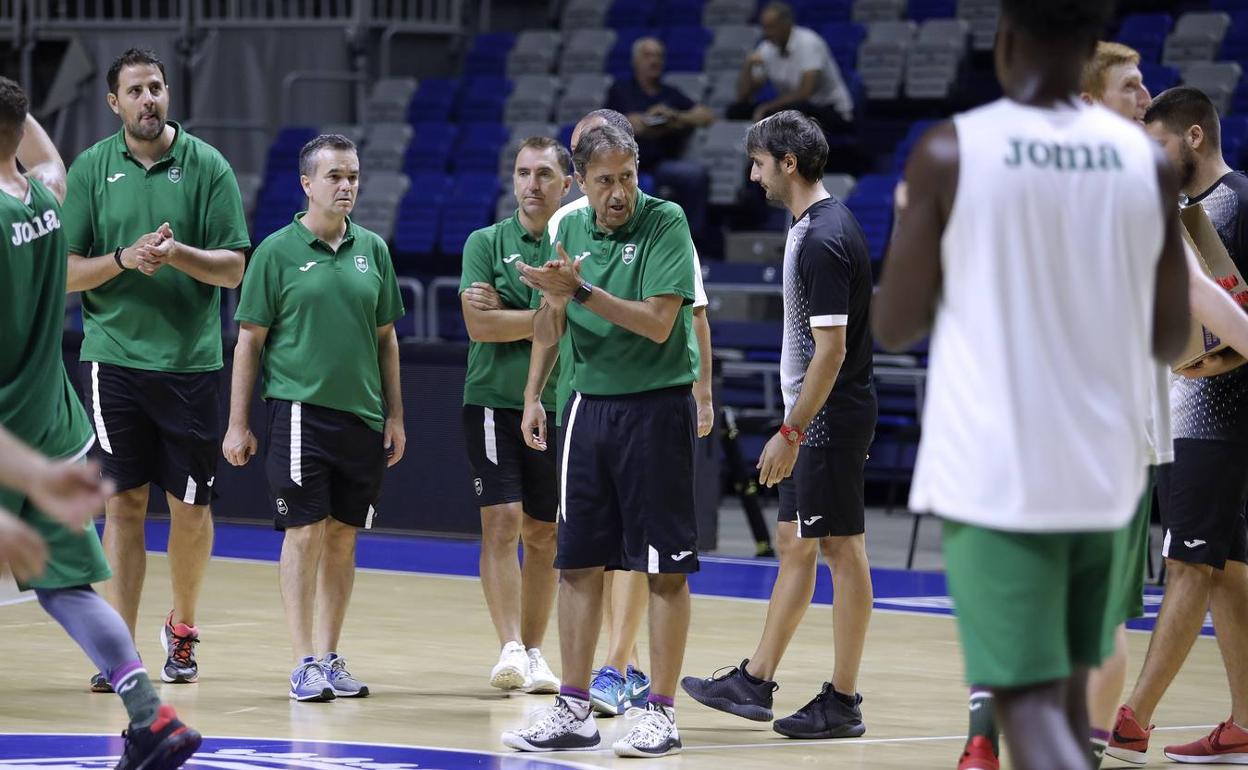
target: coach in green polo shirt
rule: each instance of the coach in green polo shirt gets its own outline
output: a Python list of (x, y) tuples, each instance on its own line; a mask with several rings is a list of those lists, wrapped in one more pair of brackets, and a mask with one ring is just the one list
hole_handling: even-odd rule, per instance
[[(651, 689), (645, 714), (612, 748), (621, 756), (656, 757), (680, 751), (681, 743), (674, 719), (673, 700), (689, 624), (688, 574), (698, 568), (693, 479), (695, 411), (690, 387), (698, 375), (698, 351), (690, 343), (693, 288), (693, 245), (683, 211), (676, 205), (641, 193), (637, 188), (637, 144), (631, 135), (609, 124), (584, 131), (574, 152), (577, 179), (591, 206), (565, 216), (557, 232), (559, 258), (541, 267), (517, 266), (529, 284), (542, 292), (544, 302), (534, 318), (534, 346), (556, 346), (565, 332), (571, 337), (574, 394), (564, 420), (560, 475), (562, 493), (556, 564), (561, 570), (560, 604), (593, 619), (601, 612), (604, 568), (647, 572), (651, 596)], [(560, 635), (563, 683), (554, 711), (522, 729), (503, 734), (504, 744), (525, 751), (589, 749), (600, 743), (587, 692), (599, 624)]]
[[(555, 693), (560, 683), (539, 651), (554, 603), (558, 575), (553, 568), (558, 504), (555, 453), (528, 447), (522, 432), (525, 382), (528, 374), (534, 311), (529, 308), (536, 292), (522, 282), (517, 263), (540, 266), (550, 257), (546, 225), (571, 185), (569, 152), (549, 137), (529, 137), (520, 145), (513, 168), (513, 190), (519, 209), (509, 219), (471, 233), (464, 247), (460, 288), (462, 309), (470, 341), (464, 391), (463, 424), (474, 493), (480, 509), (482, 536), (480, 566), (482, 588), (502, 650), (490, 674), (490, 685), (504, 690), (521, 689), (531, 693)], [(553, 379), (542, 394), (543, 409), (553, 409), (555, 391)], [(524, 543), (523, 567), (516, 556), (519, 541)]]
[[(166, 119), (170, 98), (164, 66), (152, 52), (130, 49), (115, 60), (108, 71), (108, 104), (122, 121), (121, 131), (84, 151), (70, 167), (63, 220), (69, 251), (68, 290), (82, 292), (84, 338), (81, 353), (84, 388), (97, 439), (97, 455), (120, 492), (108, 501), (104, 542), (115, 577), (108, 585), (109, 598), (134, 633), (145, 570), (144, 529), (150, 482), (164, 488), (172, 516), (169, 552), (173, 602), (160, 634), (168, 657), (161, 676), (165, 682), (181, 683), (197, 681), (195, 610), (213, 539), (210, 511), (219, 442), (218, 371), (221, 367), (220, 287), (236, 288), (242, 277), (249, 238), (238, 187), (228, 163), (217, 150)], [(108, 682), (97, 674), (91, 689), (108, 692)]]
[[(248, 421), (251, 396), (263, 352), (263, 395), (270, 405), (266, 470), (273, 499), (275, 527), (286, 532), (279, 565), (282, 598), (296, 662), (290, 681), (289, 698), (305, 702), (368, 696), (368, 688), (349, 674), (337, 648), (353, 582), (356, 533), (373, 526), (385, 468), (400, 461), (405, 445), (395, 322), (404, 312), (389, 251), (382, 237), (350, 222), (360, 177), (358, 154), (349, 138), (334, 134), (317, 136), (302, 148), (299, 161), (302, 187), (308, 198), (308, 210), (257, 246), (245, 279), (236, 318), (241, 326), (234, 357), (229, 426), (222, 448), (227, 461), (243, 466), (258, 449)], [(319, 607), (314, 633), (312, 608)]]

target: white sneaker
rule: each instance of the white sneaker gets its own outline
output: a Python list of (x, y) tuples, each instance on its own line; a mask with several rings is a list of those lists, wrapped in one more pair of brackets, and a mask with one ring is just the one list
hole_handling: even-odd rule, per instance
[(527, 650), (528, 664), (528, 681), (524, 688), (526, 693), (535, 694), (558, 694), (560, 686), (560, 679), (555, 676), (538, 648), (531, 648)]
[(496, 688), (507, 690), (522, 689), (527, 682), (530, 663), (523, 644), (517, 641), (510, 641), (503, 646), (498, 663), (493, 667), (490, 678), (490, 685)]
[(519, 730), (503, 732), (502, 737), (503, 744), (517, 750), (531, 752), (567, 751), (597, 749), (601, 739), (588, 703), (583, 703), (579, 710), (572, 707), (564, 697), (557, 696), (554, 706), (539, 713), (532, 724)]
[(627, 711), (626, 719), (638, 721), (627, 733), (613, 744), (614, 753), (620, 757), (630, 757), (653, 758), (681, 752), (682, 745), (674, 719), (674, 711), (652, 703), (645, 709), (634, 708)]

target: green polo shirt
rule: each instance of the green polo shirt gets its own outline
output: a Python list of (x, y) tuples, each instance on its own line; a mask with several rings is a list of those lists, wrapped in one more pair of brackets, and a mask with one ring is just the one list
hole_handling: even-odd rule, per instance
[[(531, 266), (541, 266), (549, 257), (549, 243), (547, 237), (533, 238), (521, 224), (518, 212), (506, 220), (473, 232), (464, 245), (460, 289), (461, 293), (476, 281), (493, 285), (505, 307), (512, 309), (529, 309), (536, 291), (522, 283), (515, 263), (520, 260)], [(524, 406), (524, 393), (531, 353), (531, 341), (523, 340), (504, 343), (470, 342), (463, 403), (487, 407), (522, 410)], [(543, 395), (543, 404), (548, 411), (554, 408), (557, 372), (551, 375)]]
[(20, 439), (53, 458), (78, 454), (93, 437), (89, 420), (66, 375), (62, 355), (67, 260), (61, 208), (53, 194), (32, 177), (26, 201), (0, 192), (0, 304), (0, 418), (0, 423)]
[(347, 233), (336, 251), (301, 224), (302, 212), (290, 224), (269, 236), (255, 249), (243, 281), (236, 321), (269, 328), (263, 356), (263, 398), (304, 402), (355, 414), (378, 432), (384, 428), (383, 395), (378, 355), (378, 328), (397, 321), (405, 312), (387, 244), (380, 236), (347, 220)]
[(627, 223), (610, 234), (597, 227), (592, 206), (568, 214), (560, 223), (556, 238), (571, 257), (581, 260), (581, 279), (623, 300), (642, 301), (658, 295), (680, 295), (683, 304), (668, 339), (662, 345), (618, 326), (576, 303), (568, 303), (567, 332), (571, 342), (572, 390), (591, 395), (621, 395), (691, 384), (696, 381), (699, 365), (697, 348), (693, 343), (691, 304), (694, 300), (692, 242), (685, 215), (678, 205), (638, 192), (634, 213)]
[[(148, 170), (131, 155), (125, 142), (124, 130), (93, 145), (78, 156), (70, 168), (63, 220), (69, 252), (86, 257), (109, 258), (118, 247), (126, 247), (168, 221), (177, 240), (195, 248), (245, 250), (251, 245), (236, 178), (224, 157), (214, 148), (171, 123), (178, 131), (166, 155)], [(195, 372), (216, 370), (222, 366), (220, 288), (201, 282), (168, 265), (149, 278), (137, 270), (128, 270), (98, 287), (82, 293), (84, 338), (80, 359), (152, 371)]]

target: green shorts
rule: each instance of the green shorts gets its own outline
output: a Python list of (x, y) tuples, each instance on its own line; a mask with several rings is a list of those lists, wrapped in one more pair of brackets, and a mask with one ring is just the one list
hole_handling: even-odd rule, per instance
[(37, 531), (44, 540), (48, 548), (49, 558), (43, 575), (26, 583), (19, 581), (21, 590), (67, 588), (108, 580), (112, 575), (94, 524), (89, 521), (82, 530), (73, 531), (42, 513), (28, 499), (10, 490), (0, 488), (0, 507), (10, 511)]
[(1152, 509), (1154, 469), (1150, 467), (1147, 482), (1136, 511), (1130, 522), (1122, 529), (1114, 533), (1114, 565), (1111, 588), (1110, 611), (1105, 617), (1111, 631), (1129, 620), (1142, 617), (1144, 613), (1143, 592), (1149, 554), (1149, 539)]
[(969, 684), (1006, 689), (1068, 678), (1076, 667), (1095, 667), (1112, 652), (1113, 636), (1105, 621), (1110, 601), (1114, 532), (1018, 533), (944, 521), (943, 550), (949, 590), (955, 605)]

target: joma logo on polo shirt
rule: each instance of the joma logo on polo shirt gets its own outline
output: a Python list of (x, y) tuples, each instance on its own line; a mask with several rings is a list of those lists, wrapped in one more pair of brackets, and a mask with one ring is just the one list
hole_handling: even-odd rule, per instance
[(61, 223), (54, 210), (46, 210), (42, 216), (33, 218), (28, 222), (12, 223), (14, 233), (10, 242), (15, 246), (20, 246), (31, 242), (47, 235), (61, 227)]
[(1004, 160), (1007, 167), (1015, 168), (1025, 164), (1039, 168), (1050, 168), (1069, 171), (1121, 170), (1123, 166), (1115, 146), (1103, 142), (1095, 147), (1084, 144), (1068, 144), (1013, 138), (1009, 140), (1010, 150)]

